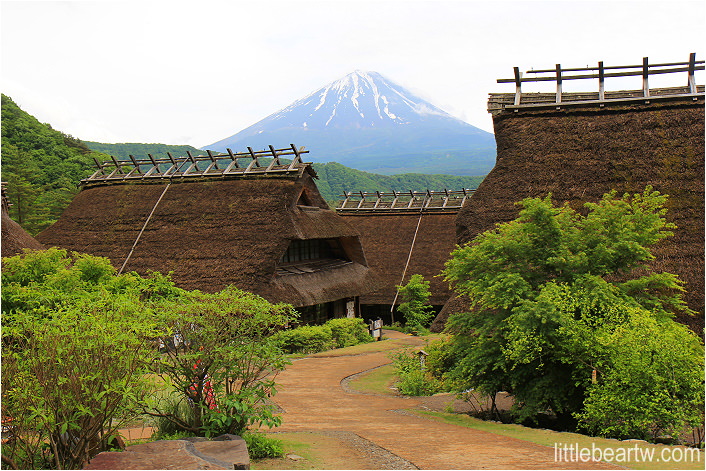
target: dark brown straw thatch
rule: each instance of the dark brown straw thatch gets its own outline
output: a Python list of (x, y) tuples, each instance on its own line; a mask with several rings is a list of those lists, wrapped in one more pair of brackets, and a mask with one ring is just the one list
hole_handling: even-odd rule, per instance
[(18, 223), (11, 219), (3, 206), (2, 212), (1, 231), (1, 253), (2, 257), (8, 257), (23, 253), (24, 249), (37, 250), (43, 250), (44, 246), (34, 238), (21, 227)]
[[(494, 115), (494, 124), (498, 157), (496, 165), (459, 213), (456, 221), (460, 244), (470, 241), (478, 234), (517, 217), (519, 208), (514, 203), (528, 197), (543, 197), (551, 193), (555, 203), (569, 202), (573, 208), (580, 209), (586, 201), (597, 201), (605, 193), (613, 189), (619, 192), (641, 193), (648, 184), (661, 193), (669, 195), (667, 219), (678, 226), (674, 236), (660, 242), (653, 250), (656, 259), (650, 264), (655, 271), (676, 273), (685, 283), (687, 304), (699, 315), (677, 318), (700, 334), (704, 327), (704, 103), (702, 99), (616, 106), (603, 108), (595, 106), (540, 111), (534, 110), (503, 111)], [(438, 331), (451, 313), (467, 308), (461, 300), (447, 304), (435, 321), (434, 327)]]
[(354, 213), (341, 213), (345, 220), (359, 231), (370, 267), (375, 270), (381, 280), (380, 288), (361, 297), (361, 304), (374, 304), (391, 305), (396, 295), (396, 285), (407, 283), (413, 274), (421, 274), (430, 284), (431, 297), (430, 304), (441, 306), (446, 302), (450, 294), (448, 284), (439, 276), (450, 253), (454, 249), (456, 240), (454, 220), (456, 216), (455, 212), (436, 214), (423, 214), (405, 278), (402, 283), (402, 275), (409, 255), (420, 214), (419, 212), (403, 213), (382, 212), (364, 214)]
[[(309, 172), (305, 172), (300, 176), (202, 180), (172, 184), (157, 207), (125, 269), (143, 274), (150, 271), (171, 272), (177, 285), (184, 288), (213, 292), (230, 285), (258, 294), (273, 302), (287, 302), (296, 306), (311, 305), (359, 295), (374, 287), (356, 230), (330, 209), (319, 193)], [(85, 187), (74, 199), (59, 221), (38, 236), (43, 244), (108, 257), (117, 268), (122, 265), (144, 223), (164, 189), (165, 183), (150, 184), (146, 183)], [(293, 239), (341, 239), (352, 263), (320, 272), (283, 276), (275, 274), (276, 265)]]

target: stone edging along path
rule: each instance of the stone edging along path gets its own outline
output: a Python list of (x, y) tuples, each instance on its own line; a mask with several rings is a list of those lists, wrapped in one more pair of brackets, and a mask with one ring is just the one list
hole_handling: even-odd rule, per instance
[[(421, 399), (357, 393), (341, 385), (344, 379), (390, 363), (388, 352), (374, 352), (348, 356), (310, 356), (297, 360), (277, 377), (278, 392), (273, 401), (282, 409), (283, 422), (277, 432), (317, 432), (361, 437), (360, 444), (377, 457), (381, 469), (615, 469), (619, 467), (604, 463), (556, 462), (553, 448), (495, 434), (440, 422), (404, 412), (408, 409), (421, 408)], [(421, 341), (393, 331), (385, 331), (386, 338), (407, 338), (407, 343), (421, 345)]]

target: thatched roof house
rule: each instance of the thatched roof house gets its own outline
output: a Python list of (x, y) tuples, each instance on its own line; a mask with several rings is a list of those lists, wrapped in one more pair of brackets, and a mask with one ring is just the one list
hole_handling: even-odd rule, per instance
[[(271, 150), (277, 158), (262, 164), (265, 152), (198, 157), (183, 159), (139, 161), (99, 164), (99, 171), (83, 183), (83, 188), (57, 222), (37, 236), (42, 243), (108, 257), (118, 267), (144, 274), (150, 271), (173, 272), (173, 279), (179, 287), (212, 292), (233, 285), (262, 296), (273, 302), (286, 302), (298, 307), (315, 306), (316, 316), (344, 314), (356, 297), (372, 288), (373, 282), (356, 230), (328, 207), (314, 183), (315, 173), (309, 164), (302, 162), (298, 151), (291, 149)], [(125, 262), (148, 217), (154, 211), (129, 259)], [(291, 163), (280, 163), (279, 156), (296, 155)]]
[[(621, 192), (642, 192), (648, 184), (669, 197), (667, 218), (678, 226), (674, 236), (659, 243), (654, 250), (656, 257), (652, 265), (655, 270), (676, 273), (686, 284), (687, 293), (685, 299), (698, 316), (679, 319), (697, 332), (704, 330), (704, 88), (694, 86), (690, 75), (690, 87), (662, 90), (643, 90), (590, 97), (563, 93), (560, 104), (555, 101), (555, 94), (523, 94), (521, 103), (515, 94), (490, 95), (489, 109), (492, 113), (497, 146), (497, 164), (460, 212), (456, 220), (460, 244), (467, 242), (480, 233), (517, 217), (519, 208), (514, 203), (528, 197), (539, 197), (551, 192), (555, 203), (569, 202), (577, 210), (587, 201), (596, 201), (611, 188)], [(464, 299), (452, 298), (434, 322), (434, 330), (441, 330), (449, 314), (467, 309)]]
[(10, 204), (6, 196), (5, 187), (5, 183), (2, 184), (1, 223), (1, 237), (0, 244), (2, 257), (9, 257), (23, 253), (24, 249), (37, 250), (43, 250), (44, 246), (40, 243), (28, 233), (16, 222), (10, 218), (8, 209)]
[(378, 289), (362, 296), (360, 300), (364, 316), (380, 317), (389, 322), (391, 307), (400, 303), (395, 286), (407, 283), (413, 274), (421, 274), (430, 284), (431, 297), (430, 304), (440, 309), (451, 295), (447, 284), (439, 275), (456, 243), (454, 220), (465, 199), (471, 196), (472, 190), (408, 192), (370, 192), (346, 193), (345, 198), (335, 210), (359, 232), (369, 265), (379, 274), (380, 284)]

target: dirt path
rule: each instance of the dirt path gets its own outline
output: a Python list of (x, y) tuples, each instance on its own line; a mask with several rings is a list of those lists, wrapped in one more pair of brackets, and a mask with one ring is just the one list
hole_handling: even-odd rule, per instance
[[(354, 434), (376, 447), (383, 449), (414, 467), (426, 469), (615, 469), (617, 467), (603, 463), (555, 463), (553, 448), (485, 432), (435, 421), (404, 412), (420, 405), (422, 401), (413, 398), (378, 396), (345, 392), (341, 386), (341, 381), (350, 376), (391, 362), (386, 352), (378, 352), (353, 356), (335, 357), (309, 357), (294, 361), (277, 379), (279, 386), (275, 401), (283, 410), (283, 424), (277, 430), (283, 432), (310, 432)], [(392, 338), (403, 335), (387, 330), (385, 336)]]

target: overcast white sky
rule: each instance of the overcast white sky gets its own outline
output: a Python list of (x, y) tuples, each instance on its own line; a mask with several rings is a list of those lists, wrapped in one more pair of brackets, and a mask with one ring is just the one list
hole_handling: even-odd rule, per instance
[[(378, 72), (469, 123), (492, 132), (492, 122), (486, 110), (487, 93), (515, 91), (513, 84), (497, 84), (495, 79), (512, 77), (513, 65), (522, 69), (595, 66), (601, 59), (606, 66), (639, 64), (645, 55), (652, 62), (686, 61), (691, 51), (704, 60), (706, 1), (488, 1), (340, 0), (308, 1), (292, 0), (208, 1), (1, 1), (1, 87), (21, 108), (57, 129), (82, 139), (105, 142), (156, 142), (201, 147), (231, 135), (321, 87), (357, 69)], [(680, 74), (663, 85), (681, 85), (687, 78)], [(532, 91), (553, 91), (549, 83)], [(565, 90), (577, 85), (566, 81)], [(696, 82), (705, 83), (702, 72)]]

